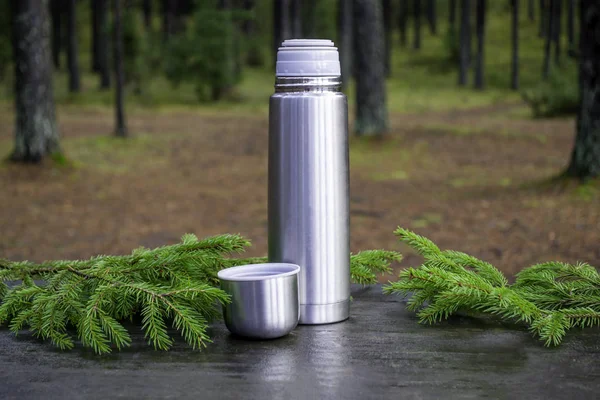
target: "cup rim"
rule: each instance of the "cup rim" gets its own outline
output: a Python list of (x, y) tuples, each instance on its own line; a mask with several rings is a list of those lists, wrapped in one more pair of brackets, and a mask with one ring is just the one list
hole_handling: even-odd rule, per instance
[[(217, 272), (218, 278), (225, 281), (260, 281), (290, 276), (299, 274), (300, 266), (289, 263), (262, 263), (260, 264), (251, 264), (227, 268)], [(248, 276), (243, 276), (246, 274), (252, 274)]]

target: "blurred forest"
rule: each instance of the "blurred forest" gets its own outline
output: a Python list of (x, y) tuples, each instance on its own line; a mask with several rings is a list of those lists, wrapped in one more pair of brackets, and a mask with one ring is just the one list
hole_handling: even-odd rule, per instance
[[(594, 178), (600, 174), (600, 123), (596, 76), (600, 73), (599, 4), (588, 0), (14, 0), (0, 1), (0, 153), (15, 162), (0, 166), (0, 181), (6, 192), (2, 197), (0, 254), (14, 258), (46, 258), (85, 257), (98, 252), (128, 252), (132, 246), (161, 244), (189, 231), (201, 235), (239, 231), (255, 241), (257, 255), (266, 249), (266, 143), (268, 98), (273, 90), (275, 53), (280, 42), (289, 38), (332, 38), (340, 50), (344, 88), (349, 97), (354, 137), (351, 142), (353, 249), (395, 246), (391, 232), (397, 224), (420, 230), (438, 243), (486, 257), (511, 273), (539, 259), (599, 261), (599, 186)], [(42, 167), (22, 165), (22, 161), (40, 163)]]

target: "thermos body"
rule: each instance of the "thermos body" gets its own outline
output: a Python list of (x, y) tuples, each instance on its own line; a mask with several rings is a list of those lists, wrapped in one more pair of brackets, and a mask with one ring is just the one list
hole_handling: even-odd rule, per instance
[(269, 241), (269, 261), (291, 263), (300, 265), (299, 284), (300, 324), (320, 324), (338, 322), (348, 318), (350, 293), (349, 204), (348, 114), (346, 96), (340, 92), (340, 79), (335, 77), (305, 77), (277, 78), (276, 93), (270, 98), (268, 199)]

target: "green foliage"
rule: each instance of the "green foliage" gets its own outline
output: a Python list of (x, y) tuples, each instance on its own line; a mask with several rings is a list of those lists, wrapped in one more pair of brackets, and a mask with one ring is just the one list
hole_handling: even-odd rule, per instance
[(133, 6), (125, 7), (122, 19), (123, 32), (124, 68), (126, 84), (132, 84), (135, 93), (141, 93), (143, 81), (147, 79), (150, 72), (149, 47), (153, 43), (145, 39), (141, 19), (139, 14)]
[(400, 273), (399, 280), (384, 286), (384, 293), (396, 293), (410, 297), (408, 301), (408, 309), (417, 312), (421, 323), (435, 323), (459, 312), (475, 314), (488, 314), (506, 320), (524, 323), (549, 346), (560, 344), (568, 330), (575, 327), (589, 327), (600, 324), (600, 276), (595, 268), (585, 264), (572, 265), (558, 262), (539, 264), (526, 269), (518, 274), (515, 284), (509, 285), (504, 275), (490, 264), (463, 253), (454, 251), (441, 251), (430, 240), (399, 227), (395, 235), (426, 258), (419, 268), (408, 268)]
[(460, 46), (458, 33), (456, 27), (459, 25), (457, 24), (453, 27), (449, 26), (445, 35), (443, 39), (444, 49), (447, 56), (447, 62), (453, 65), (458, 65), (460, 53)]
[(579, 107), (579, 91), (576, 67), (572, 63), (568, 66), (563, 68), (552, 70), (548, 79), (541, 81), (533, 87), (522, 92), (522, 96), (525, 102), (530, 106), (535, 117), (551, 117), (576, 114)]
[(365, 285), (373, 284), (377, 283), (377, 274), (387, 274), (392, 272), (390, 266), (391, 262), (398, 262), (403, 258), (400, 254), (395, 252), (382, 250), (367, 250), (351, 256), (351, 280), (355, 283)]
[[(140, 315), (142, 329), (149, 344), (159, 350), (168, 350), (174, 342), (169, 331), (170, 324), (192, 348), (199, 349), (211, 341), (206, 331), (210, 321), (220, 316), (220, 306), (229, 300), (228, 295), (218, 288), (217, 271), (231, 266), (266, 262), (266, 258), (230, 258), (230, 254), (242, 252), (250, 243), (239, 235), (222, 235), (199, 240), (196, 236), (188, 234), (182, 237), (181, 243), (152, 249), (139, 248), (127, 256), (99, 256), (87, 260), (65, 261), (51, 261), (40, 264), (0, 260), (0, 324), (6, 324), (15, 335), (27, 327), (37, 337), (49, 341), (62, 350), (74, 348), (76, 338), (100, 355), (131, 345), (131, 337), (121, 321), (134, 320), (134, 316)], [(390, 272), (390, 262), (400, 260), (400, 254), (381, 250), (373, 250), (351, 255), (351, 277), (356, 283), (369, 284), (377, 282), (377, 274)], [(22, 281), (17, 285), (9, 288), (4, 281)]]
[[(142, 327), (149, 343), (157, 349), (166, 350), (174, 343), (168, 332), (169, 321), (191, 347), (201, 348), (211, 341), (206, 332), (209, 321), (220, 315), (219, 306), (228, 301), (228, 296), (216, 286), (218, 269), (245, 261), (226, 258), (230, 254), (243, 251), (250, 243), (238, 235), (225, 235), (199, 240), (193, 235), (185, 235), (180, 243), (151, 250), (142, 248), (134, 250), (129, 256), (100, 256), (81, 261), (57, 261), (40, 264), (0, 262), (0, 281), (22, 280), (21, 284), (9, 289), (3, 283), (0, 292), (4, 298), (0, 310), (0, 323), (6, 323), (16, 335), (26, 326), (38, 337), (49, 340), (62, 350), (74, 347), (74, 337), (69, 328), (75, 328), (77, 338), (86, 346), (101, 354), (128, 346), (131, 342), (128, 332), (119, 321), (130, 318), (139, 313), (142, 317)], [(35, 283), (33, 279), (44, 281), (44, 285)]]
[(166, 64), (165, 68), (167, 77), (174, 85), (189, 81), (194, 83), (197, 96), (200, 101), (213, 100), (220, 100), (223, 96), (240, 78), (236, 76), (235, 65), (235, 56), (234, 29), (232, 11), (219, 9), (215, 1), (206, 1), (199, 3), (192, 17), (191, 24), (187, 31), (171, 39), (167, 46)]

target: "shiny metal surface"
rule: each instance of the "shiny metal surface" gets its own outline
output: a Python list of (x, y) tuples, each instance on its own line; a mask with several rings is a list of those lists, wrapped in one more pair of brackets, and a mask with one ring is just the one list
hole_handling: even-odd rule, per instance
[(276, 93), (291, 92), (300, 92), (304, 91), (317, 92), (324, 92), (328, 91), (335, 92), (340, 92), (342, 83), (340, 77), (276, 77), (275, 89)]
[(338, 322), (347, 319), (349, 314), (350, 280), (349, 255), (349, 185), (347, 103), (346, 96), (339, 91), (340, 77), (315, 78), (278, 78), (276, 82), (276, 92), (270, 100), (269, 157), (269, 260), (273, 262), (286, 262), (300, 265), (299, 285), (300, 289), (300, 324), (318, 324)]
[(267, 263), (234, 267), (219, 271), (218, 276), (223, 290), (231, 296), (231, 302), (223, 307), (224, 320), (227, 327), (232, 333), (246, 337), (260, 339), (271, 339), (285, 336), (297, 326), (299, 318), (298, 287), (298, 274), (301, 268), (297, 265), (282, 263)]

